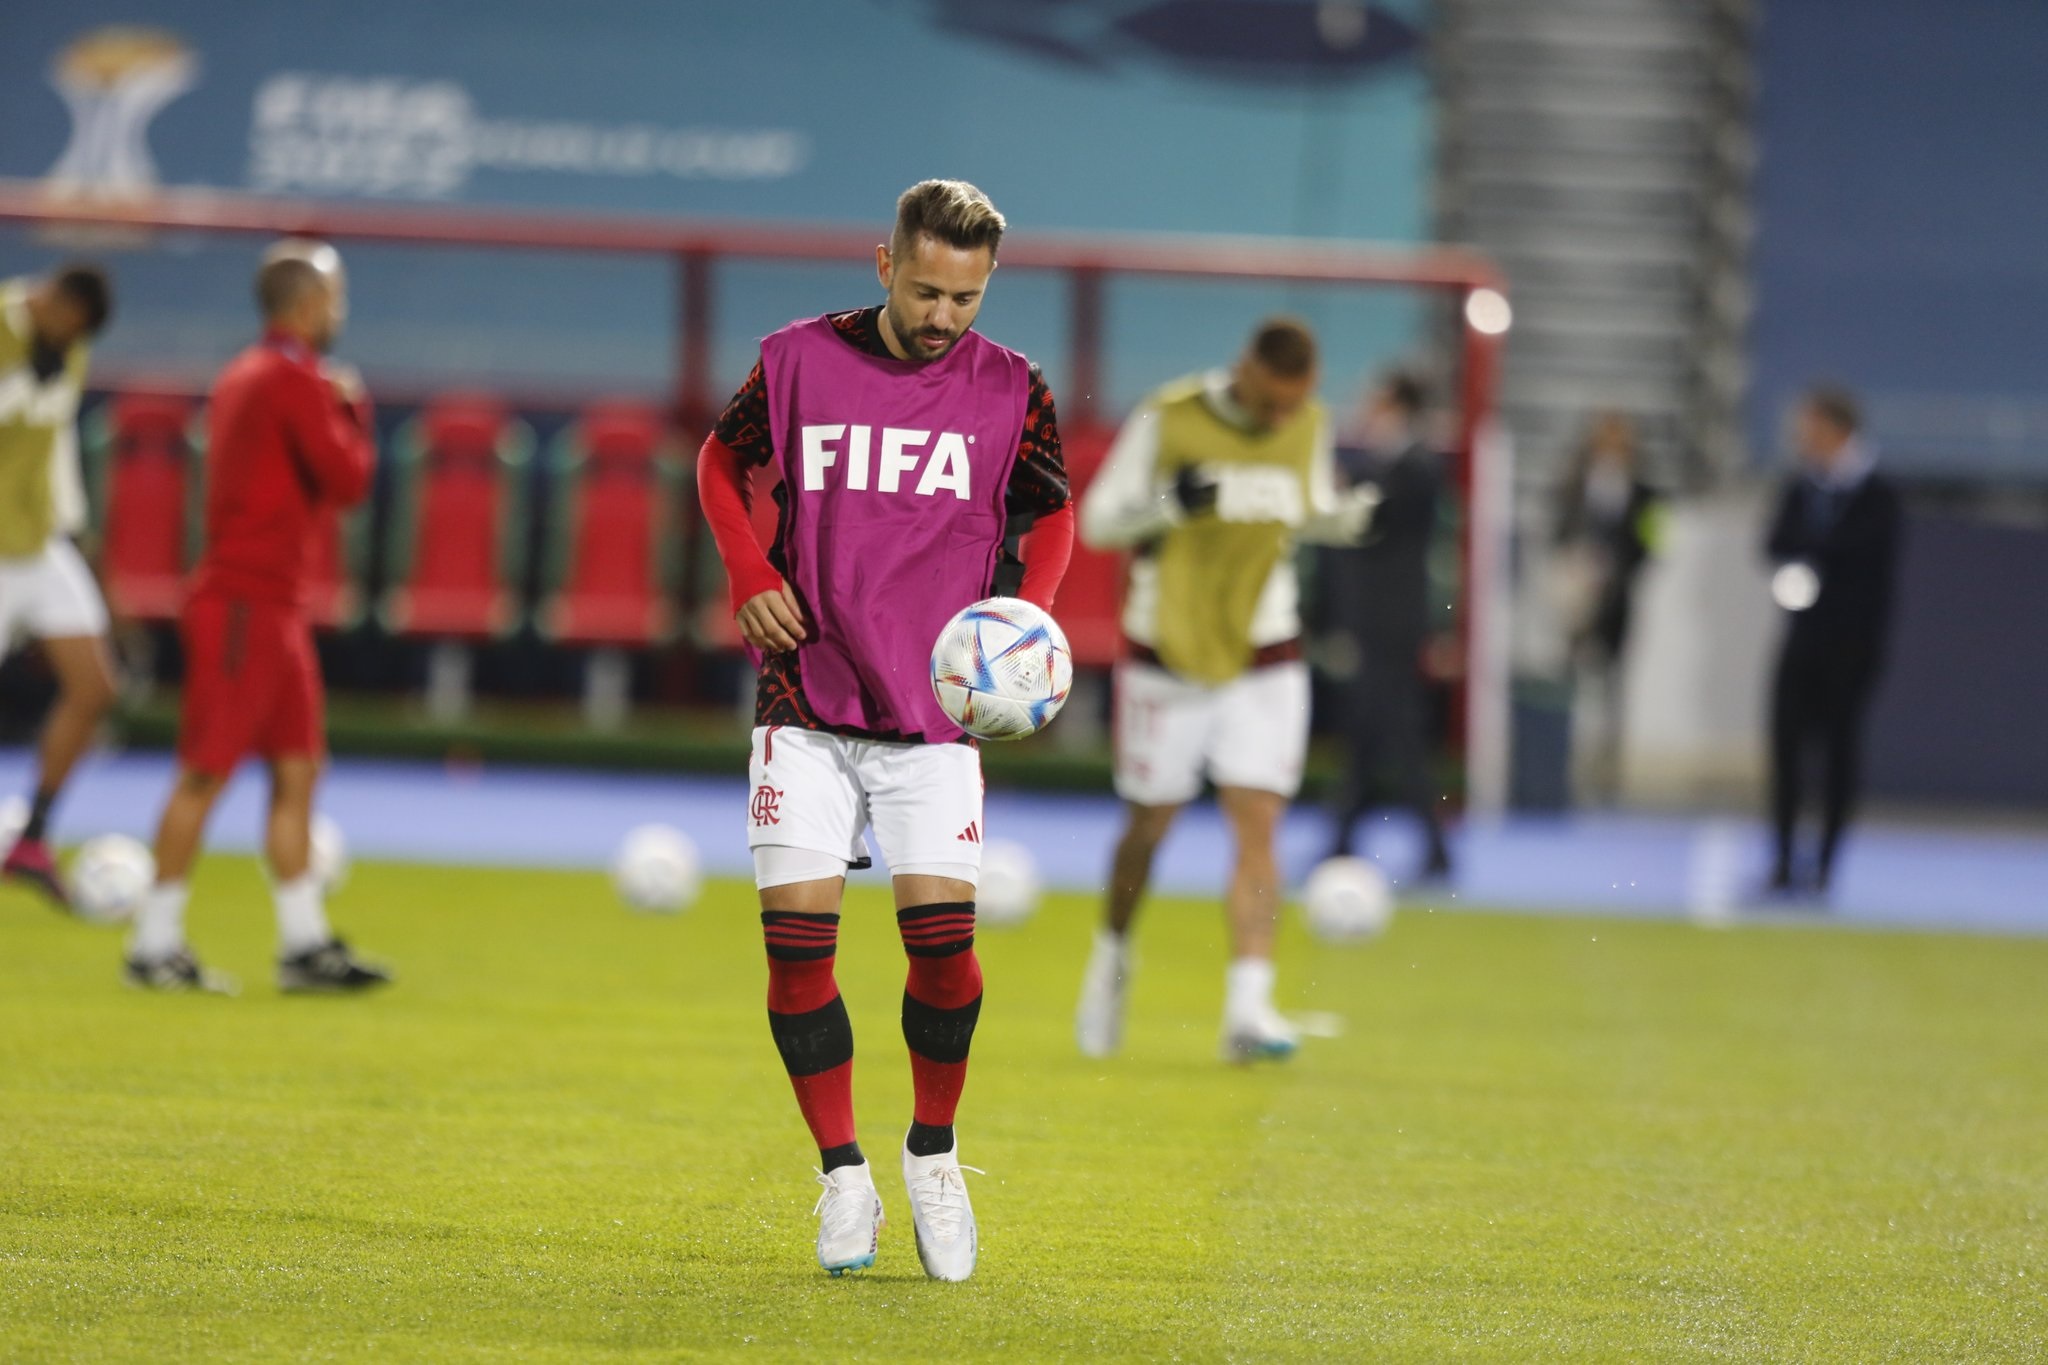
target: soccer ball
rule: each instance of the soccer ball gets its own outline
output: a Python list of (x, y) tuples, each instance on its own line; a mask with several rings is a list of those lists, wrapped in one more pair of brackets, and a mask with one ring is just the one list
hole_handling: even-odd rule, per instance
[(1394, 901), (1387, 880), (1375, 864), (1364, 858), (1344, 856), (1326, 860), (1312, 871), (1303, 892), (1308, 922), (1315, 935), (1331, 942), (1373, 938), (1385, 930), (1393, 917)]
[(132, 917), (155, 880), (155, 864), (150, 850), (140, 841), (126, 834), (111, 833), (95, 836), (82, 844), (72, 863), (68, 879), (73, 906), (81, 917), (101, 923), (116, 923)]
[(1044, 610), (1021, 599), (996, 597), (973, 603), (951, 619), (935, 641), (931, 661), (932, 688), (943, 711), (969, 734), (983, 740), (1019, 740), (1044, 728), (1064, 705), (1072, 684), (1072, 657), (1063, 631)]
[(1014, 925), (1026, 919), (1036, 910), (1041, 888), (1035, 861), (1027, 848), (1013, 841), (997, 840), (986, 844), (983, 849), (976, 899), (977, 919), (992, 925)]
[(338, 823), (324, 813), (317, 813), (312, 817), (310, 833), (310, 868), (323, 894), (331, 895), (339, 890), (346, 882), (350, 868), (350, 862), (347, 841)]
[(633, 829), (624, 837), (613, 865), (613, 882), (620, 896), (633, 909), (656, 913), (676, 913), (688, 907), (696, 899), (701, 883), (701, 864), (696, 846), (682, 832), (663, 824), (646, 824)]

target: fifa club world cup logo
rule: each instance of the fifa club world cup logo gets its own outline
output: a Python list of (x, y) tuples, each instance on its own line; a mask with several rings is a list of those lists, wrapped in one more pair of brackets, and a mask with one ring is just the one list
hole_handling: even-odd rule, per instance
[(182, 40), (164, 30), (123, 26), (97, 29), (77, 38), (61, 51), (52, 65), (51, 80), (72, 114), (72, 138), (48, 177), (49, 187), (59, 195), (114, 199), (144, 195), (158, 183), (146, 138), (149, 123), (162, 108), (197, 83), (198, 61)]
[(750, 810), (753, 823), (757, 828), (779, 824), (779, 804), (784, 793), (763, 782), (753, 793)]

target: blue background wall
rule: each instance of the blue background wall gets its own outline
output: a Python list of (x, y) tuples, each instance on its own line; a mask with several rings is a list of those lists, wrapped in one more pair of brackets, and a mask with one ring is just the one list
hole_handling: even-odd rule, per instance
[(2048, 117), (2040, 90), (2048, 53), (2048, 5), (2007, 0), (1862, 0), (1852, 7), (1809, 0), (1781, 0), (1764, 6), (1761, 36), (1759, 311), (1754, 337), (1757, 380), (1751, 430), (1760, 453), (1779, 449), (1784, 406), (1814, 376), (1835, 377), (1865, 392), (1874, 432), (1896, 470), (1937, 475), (1994, 474), (2048, 482), (2048, 155)]
[[(1424, 236), (1429, 128), (1413, 28), (1422, 0), (1359, 13), (1300, 0), (1079, 0), (1027, 7), (994, 0), (752, 0), (439, 3), (378, 0), (269, 6), (87, 0), (71, 5), (11, 6), (0, 51), (0, 175), (43, 176), (56, 164), (72, 125), (50, 73), (65, 44), (105, 24), (145, 24), (171, 30), (197, 60), (196, 82), (156, 114), (148, 135), (161, 182), (306, 195), (873, 224), (881, 235), (898, 189), (929, 174), (959, 175), (980, 182), (1018, 227), (1315, 234), (1401, 242)], [(660, 388), (672, 365), (666, 266), (653, 263), (355, 249), (356, 322), (347, 347), (368, 369), (420, 381), (482, 377), (563, 387)], [(1307, 311), (1330, 332), (1338, 371), (1357, 369), (1413, 342), (1413, 301), (1260, 289), (1129, 285), (1111, 294), (1115, 402), (1188, 367), (1225, 358), (1256, 313), (1280, 305)], [(206, 372), (247, 333), (246, 277), (253, 244), (190, 242), (118, 259), (130, 304), (103, 352), (107, 366)], [(868, 301), (876, 292), (867, 263), (838, 268), (739, 267), (720, 277), (720, 377), (737, 382), (757, 336), (793, 316)], [(983, 327), (1063, 371), (1060, 284), (1019, 273), (1001, 278)], [(0, 271), (41, 264), (59, 247), (0, 233)]]

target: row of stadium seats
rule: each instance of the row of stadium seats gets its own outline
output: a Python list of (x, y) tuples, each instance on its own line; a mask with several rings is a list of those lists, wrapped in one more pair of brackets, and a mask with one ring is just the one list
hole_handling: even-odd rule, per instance
[[(536, 443), (532, 428), (497, 397), (451, 393), (429, 401), (399, 429), (384, 455), (389, 489), (378, 570), (373, 576), (369, 505), (330, 527), (316, 552), (315, 622), (330, 629), (354, 626), (369, 613), (392, 635), (476, 644), (506, 636), (527, 622), (522, 586), (529, 582), (530, 470)], [(538, 602), (529, 617), (544, 638), (565, 645), (627, 650), (663, 643), (687, 623), (696, 643), (715, 650), (739, 647), (716, 558), (706, 536), (698, 537), (697, 603), (679, 612), (684, 515), (694, 515), (693, 485), (667, 437), (663, 414), (647, 404), (595, 403), (583, 409), (546, 451)], [(180, 394), (130, 390), (111, 395), (87, 419), (86, 445), (103, 536), (102, 574), (116, 611), (141, 622), (174, 620), (199, 537), (204, 434), (199, 403)], [(1079, 664), (1104, 666), (1117, 657), (1121, 561), (1077, 545), (1058, 611)], [(1067, 433), (1065, 453), (1078, 494), (1106, 454), (1111, 432), (1090, 428)], [(764, 469), (752, 506), (763, 546), (771, 540), (777, 511)], [(374, 605), (365, 600), (371, 582), (380, 585)]]
[[(527, 581), (527, 471), (535, 445), (531, 428), (493, 397), (454, 395), (433, 400), (403, 427), (387, 456), (391, 488), (376, 617), (394, 635), (476, 643), (508, 635), (523, 623), (520, 586)], [(657, 644), (673, 635), (678, 467), (667, 446), (660, 412), (637, 404), (595, 404), (584, 410), (547, 454), (547, 482), (553, 494), (545, 527), (540, 602), (533, 621), (545, 637), (566, 645), (630, 648)], [(176, 394), (129, 392), (112, 396), (87, 422), (87, 447), (103, 535), (102, 571), (115, 609), (131, 619), (159, 622), (175, 618), (200, 526), (203, 427), (193, 400)], [(328, 527), (316, 557), (315, 622), (327, 628), (345, 628), (363, 620), (370, 553), (368, 506)]]

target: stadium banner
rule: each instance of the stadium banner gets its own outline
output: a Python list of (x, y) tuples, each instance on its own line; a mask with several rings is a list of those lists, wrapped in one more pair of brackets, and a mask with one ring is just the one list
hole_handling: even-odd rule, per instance
[[(120, 199), (158, 186), (221, 188), (302, 198), (828, 222), (886, 222), (891, 195), (917, 178), (954, 174), (981, 183), (1019, 227), (1297, 234), (1398, 242), (1425, 236), (1430, 110), (1419, 48), (1426, 0), (1080, 0), (1021, 7), (1005, 0), (703, 0), (689, 5), (361, 0), (250, 9), (177, 0), (26, 6), (0, 46), (0, 176), (42, 179), (54, 194)], [(481, 374), (654, 381), (666, 368), (669, 318), (634, 271), (522, 263), (523, 313), (461, 287), (480, 260), (440, 269), (456, 278), (402, 288), (366, 276), (356, 342), (372, 365), (414, 368), (455, 358)], [(182, 280), (143, 263), (124, 281), (143, 306), (132, 317), (170, 309), (177, 322), (116, 331), (108, 357), (140, 358), (140, 348), (221, 350), (224, 318), (211, 295), (237, 265), (195, 260)], [(1111, 368), (1135, 390), (1169, 376), (1187, 310), (1141, 297), (1119, 314), (1134, 352)], [(741, 332), (837, 301), (831, 290), (733, 278), (723, 300)], [(1007, 336), (1056, 347), (1061, 330), (1056, 301), (1014, 298)], [(15, 240), (0, 242), (0, 270), (33, 263)]]

